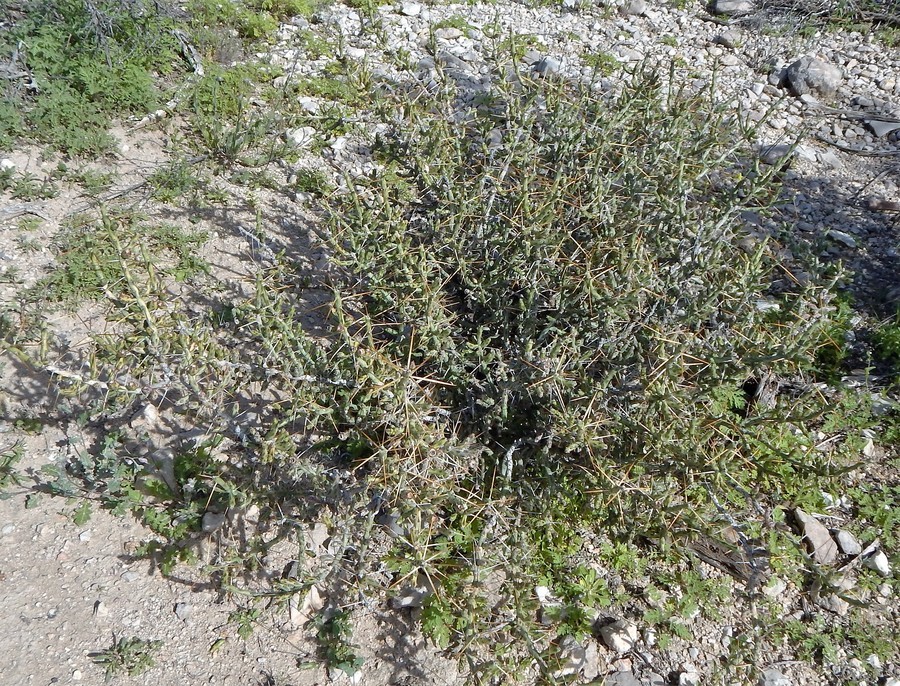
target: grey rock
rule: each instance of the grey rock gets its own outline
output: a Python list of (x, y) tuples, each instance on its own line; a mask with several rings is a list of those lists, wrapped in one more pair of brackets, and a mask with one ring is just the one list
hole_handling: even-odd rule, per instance
[(604, 686), (641, 686), (641, 682), (631, 671), (618, 671), (607, 676), (604, 682)]
[(818, 157), (821, 162), (832, 169), (839, 169), (842, 165), (840, 159), (836, 153), (832, 150), (818, 152)]
[(830, 229), (826, 235), (833, 240), (841, 243), (847, 247), (852, 249), (857, 247), (857, 243), (854, 237), (845, 232), (835, 229)]
[(446, 68), (455, 69), (465, 72), (470, 71), (470, 67), (465, 61), (448, 51), (441, 51), (437, 56), (437, 61)]
[(2, 158), (0, 161), (0, 171), (6, 171), (15, 169), (16, 165), (11, 159), (7, 158)]
[(136, 571), (126, 571), (119, 577), (124, 581), (129, 583), (133, 582), (137, 580), (141, 577), (140, 573)]
[(415, 17), (419, 15), (422, 11), (422, 7), (419, 3), (413, 2), (404, 2), (401, 6), (400, 13), (405, 16), (411, 17)]
[(461, 37), (463, 33), (460, 29), (453, 27), (444, 27), (446, 28), (441, 28), (435, 31), (435, 36), (438, 38), (450, 41), (451, 40), (455, 40)]
[(559, 73), (562, 67), (562, 63), (557, 59), (549, 56), (545, 56), (534, 65), (534, 71), (541, 76), (551, 76)]
[(621, 7), (622, 14), (636, 16), (644, 15), (647, 9), (647, 5), (645, 0), (631, 0)]
[(525, 52), (523, 56), (522, 61), (526, 64), (533, 65), (537, 63), (542, 59), (543, 55), (538, 51), (532, 48), (528, 48)]
[(798, 96), (808, 93), (814, 93), (826, 96), (834, 95), (843, 78), (843, 73), (837, 66), (810, 56), (805, 56), (792, 63), (787, 69), (785, 75), (785, 81), (793, 93)]
[(182, 602), (177, 602), (174, 608), (174, 612), (179, 619), (183, 621), (188, 621), (193, 613), (194, 607), (188, 603)]
[(211, 511), (207, 511), (203, 516), (202, 521), (201, 528), (204, 533), (210, 533), (214, 532), (223, 526), (226, 516), (224, 513), (219, 513)]
[(868, 556), (863, 560), (865, 566), (877, 572), (884, 577), (888, 577), (891, 575), (891, 571), (889, 561), (886, 555), (883, 551), (879, 550)]
[(853, 534), (845, 530), (838, 530), (835, 535), (835, 538), (839, 548), (846, 555), (859, 555), (862, 551), (862, 546)]
[(554, 679), (559, 679), (579, 673), (585, 665), (586, 659), (586, 651), (584, 646), (582, 645), (571, 636), (565, 636), (560, 642), (558, 646), (558, 658), (560, 666), (553, 674)]
[(600, 627), (599, 632), (601, 637), (606, 645), (612, 650), (618, 653), (623, 653), (627, 652), (633, 648), (637, 642), (638, 638), (637, 628), (631, 623), (624, 620), (618, 620), (610, 624)]
[(838, 553), (837, 545), (831, 537), (827, 529), (813, 517), (799, 508), (795, 508), (794, 515), (801, 527), (803, 536), (806, 540), (814, 559), (820, 564), (826, 565), (831, 564), (837, 559)]
[(835, 593), (831, 593), (824, 595), (820, 595), (815, 601), (818, 606), (824, 609), (834, 613), (840, 616), (846, 616), (850, 607), (848, 602)]
[(754, 12), (756, 8), (755, 4), (750, 0), (716, 0), (712, 9), (713, 13), (729, 16), (733, 16), (747, 14)]
[(758, 153), (760, 161), (768, 165), (786, 164), (790, 162), (790, 157), (792, 157), (794, 152), (791, 145), (787, 144), (778, 144), (774, 145), (764, 145), (760, 146)]
[(590, 680), (596, 679), (599, 675), (601, 671), (601, 660), (597, 642), (591, 639), (585, 647), (585, 661), (582, 669), (582, 673), (585, 679)]
[(285, 132), (285, 137), (288, 142), (292, 143), (295, 147), (303, 149), (309, 147), (314, 140), (316, 133), (316, 128), (305, 126), (293, 129), (290, 129)]
[(667, 686), (668, 680), (660, 674), (652, 672), (648, 676), (648, 680), (647, 682), (648, 686)]
[(616, 48), (616, 51), (625, 62), (640, 62), (643, 58), (643, 53), (636, 49), (623, 46)]
[(865, 125), (879, 138), (887, 136), (894, 131), (900, 129), (900, 122), (890, 122), (872, 119), (870, 120), (865, 120)]
[(395, 596), (391, 599), (390, 604), (393, 609), (420, 608), (429, 592), (427, 587), (415, 587), (409, 586), (404, 588)]
[(734, 31), (728, 30), (718, 35), (713, 39), (713, 43), (717, 44), (729, 49), (734, 49), (740, 46), (742, 42), (742, 39), (740, 34)]
[(701, 682), (701, 676), (698, 672), (691, 671), (679, 673), (679, 686), (700, 686)]
[(793, 686), (792, 681), (780, 671), (774, 668), (769, 668), (764, 670), (758, 682), (758, 686)]

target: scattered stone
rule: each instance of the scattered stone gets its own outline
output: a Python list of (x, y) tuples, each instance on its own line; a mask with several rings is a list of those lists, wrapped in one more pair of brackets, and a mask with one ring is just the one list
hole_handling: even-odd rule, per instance
[(756, 10), (755, 4), (750, 0), (716, 0), (712, 9), (713, 13), (729, 16), (734, 16), (752, 13)]
[(616, 51), (619, 55), (622, 61), (629, 62), (638, 62), (643, 59), (643, 55), (639, 50), (625, 46), (616, 47)]
[(885, 553), (881, 550), (877, 550), (863, 560), (865, 566), (877, 572), (884, 577), (888, 577), (891, 575), (891, 571), (889, 561)]
[(0, 171), (7, 171), (15, 169), (15, 163), (11, 160), (7, 158), (2, 158), (0, 161)]
[(106, 618), (109, 614), (109, 610), (107, 606), (102, 601), (98, 600), (94, 603), (93, 610), (93, 616), (100, 618)]
[(777, 576), (772, 576), (763, 588), (762, 591), (765, 596), (772, 598), (778, 598), (787, 590), (787, 584), (784, 580)]
[(545, 56), (534, 65), (534, 71), (538, 74), (545, 77), (554, 75), (560, 72), (563, 64), (555, 58), (549, 56)]
[(411, 586), (407, 586), (400, 590), (400, 592), (390, 600), (390, 604), (393, 609), (399, 609), (418, 608), (422, 607), (424, 600), (429, 594), (428, 588), (424, 586), (415, 587)]
[(802, 532), (813, 557), (819, 564), (827, 565), (831, 564), (837, 559), (838, 549), (836, 544), (825, 527), (816, 519), (797, 507), (794, 512), (795, 517), (801, 526)]
[(289, 601), (289, 618), (291, 623), (296, 626), (303, 626), (313, 618), (316, 614), (322, 610), (325, 604), (323, 599), (317, 587), (313, 584), (300, 601), (299, 594), (294, 594)]
[(826, 234), (831, 239), (841, 243), (847, 247), (852, 249), (857, 247), (857, 243), (854, 237), (845, 232), (835, 229), (829, 229)]
[(177, 602), (174, 607), (174, 612), (179, 619), (186, 623), (193, 613), (193, 606), (184, 602)]
[(0, 530), (0, 535), (7, 536), (15, 531), (15, 525), (11, 523), (6, 523)]
[(774, 668), (769, 668), (764, 670), (758, 682), (758, 686), (793, 686), (792, 681), (780, 671)]
[(553, 674), (555, 680), (561, 679), (579, 673), (585, 665), (586, 649), (571, 636), (566, 636), (559, 642), (558, 649), (558, 658), (560, 666)]
[(129, 421), (131, 427), (140, 431), (148, 431), (153, 429), (159, 422), (159, 415), (156, 407), (148, 403), (132, 414)]
[(831, 593), (832, 594), (821, 595), (817, 597), (815, 601), (816, 605), (839, 616), (846, 616), (850, 608), (850, 604), (837, 594)]
[(887, 136), (894, 131), (900, 130), (900, 122), (891, 122), (874, 119), (868, 119), (864, 121), (865, 125), (869, 128), (876, 137), (882, 138)]
[(832, 150), (826, 150), (818, 153), (818, 157), (821, 163), (833, 169), (839, 169), (842, 165), (840, 160), (836, 153)]
[(787, 84), (795, 95), (800, 96), (804, 94), (814, 92), (826, 96), (833, 96), (843, 79), (842, 71), (836, 66), (824, 61), (808, 56), (804, 56), (790, 65), (786, 70), (785, 77)]
[(406, 531), (399, 523), (399, 516), (396, 514), (385, 510), (385, 511), (379, 513), (375, 518), (375, 522), (386, 529), (389, 535), (393, 538), (402, 537), (406, 535)]
[(92, 533), (89, 529), (79, 534), (79, 542), (90, 542), (92, 538)]
[(612, 650), (620, 654), (627, 652), (633, 648), (638, 640), (638, 632), (635, 625), (624, 620), (618, 620), (604, 626), (600, 627), (599, 632), (605, 644)]
[(728, 49), (735, 49), (741, 46), (742, 40), (741, 35), (735, 31), (727, 30), (713, 38), (713, 43), (720, 45)]
[(401, 14), (408, 17), (415, 17), (419, 15), (422, 11), (422, 7), (419, 3), (413, 2), (405, 2), (401, 5), (400, 12)]
[(666, 678), (659, 674), (652, 671), (648, 676), (648, 686), (667, 686), (669, 682)]
[(123, 573), (120, 577), (122, 580), (129, 583), (138, 580), (141, 576), (140, 572), (135, 571), (131, 570)]
[(303, 96), (297, 99), (298, 104), (303, 111), (312, 114), (316, 114), (319, 112), (321, 105), (319, 99), (309, 96)]
[(81, 671), (76, 669), (72, 673), (72, 680), (75, 681), (79, 681), (81, 680), (83, 676)]
[(880, 659), (877, 655), (873, 653), (867, 657), (866, 662), (870, 667), (877, 672), (880, 672), (882, 668), (882, 664)]
[(700, 686), (701, 682), (701, 676), (698, 672), (692, 671), (687, 672), (681, 672), (679, 675), (679, 680), (678, 682), (679, 686)]
[(789, 164), (790, 158), (793, 154), (793, 146), (788, 144), (778, 144), (776, 145), (760, 146), (758, 153), (760, 161), (766, 164), (773, 166), (780, 164)]
[(601, 660), (598, 645), (595, 640), (589, 640), (585, 648), (585, 661), (582, 673), (585, 679), (590, 680), (596, 679), (601, 672)]
[(294, 129), (286, 130), (285, 135), (288, 142), (301, 149), (309, 147), (314, 141), (316, 133), (316, 128), (305, 126)]
[(321, 522), (317, 522), (309, 529), (303, 532), (303, 536), (306, 550), (317, 556), (320, 551), (325, 549), (325, 543), (330, 537), (327, 525)]
[(838, 530), (835, 535), (835, 539), (842, 553), (846, 555), (856, 556), (862, 552), (862, 546), (853, 534), (845, 530)]
[(206, 511), (203, 516), (201, 528), (204, 533), (210, 533), (214, 532), (223, 526), (226, 518), (226, 514), (210, 511)]
[(642, 686), (640, 681), (631, 671), (617, 671), (607, 676), (604, 682), (604, 686)]
[(640, 16), (646, 14), (647, 6), (645, 0), (629, 0), (631, 1), (621, 7), (622, 14), (633, 16)]

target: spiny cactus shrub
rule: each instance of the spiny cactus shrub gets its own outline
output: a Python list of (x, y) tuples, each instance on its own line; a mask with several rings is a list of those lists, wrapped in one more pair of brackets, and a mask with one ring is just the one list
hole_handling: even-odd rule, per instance
[(764, 374), (796, 380), (809, 365), (828, 319), (828, 290), (820, 286), (786, 287), (776, 254), (764, 241), (748, 251), (740, 213), (769, 204), (777, 192), (776, 181), (741, 155), (741, 130), (707, 94), (687, 94), (650, 71), (638, 73), (615, 97), (560, 83), (524, 80), (459, 117), (448, 117), (445, 104), (397, 112), (394, 129), (376, 147), (387, 173), (372, 179), (347, 179), (352, 190), (334, 199), (329, 218), (334, 259), (344, 273), (334, 306), (340, 334), (331, 351), (330, 420), (369, 466), (414, 529), (424, 507), (448, 524), (475, 512), (499, 511), (520, 530), (548, 509), (605, 523), (608, 531), (658, 537), (708, 527), (716, 508), (745, 509), (748, 495), (784, 490), (788, 478), (816, 471), (799, 408), (809, 410), (813, 401), (777, 396), (770, 402), (755, 402), (751, 388)]

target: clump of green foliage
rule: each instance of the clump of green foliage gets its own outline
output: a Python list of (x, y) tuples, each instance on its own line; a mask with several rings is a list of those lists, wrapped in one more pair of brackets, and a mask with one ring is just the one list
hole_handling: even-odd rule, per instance
[(893, 365), (896, 372), (900, 372), (900, 315), (895, 315), (894, 317), (880, 326), (875, 333), (874, 338), (875, 352), (879, 358)]
[(62, 151), (77, 155), (98, 155), (110, 149), (112, 140), (107, 131), (112, 117), (152, 111), (162, 99), (154, 74), (169, 74), (179, 68), (178, 42), (172, 31), (176, 24), (165, 4), (140, 1), (126, 3), (104, 0), (89, 3), (78, 0), (25, 0), (20, 7), (23, 17), (0, 35), (0, 53), (21, 69), (21, 77), (4, 81), (6, 103), (0, 110), (0, 142), (5, 146), (17, 139), (25, 129), (36, 139)]
[(123, 673), (129, 676), (138, 676), (154, 666), (153, 656), (163, 645), (162, 641), (141, 639), (137, 637), (114, 639), (111, 647), (89, 654), (94, 662), (105, 666), (107, 679)]
[[(818, 397), (758, 399), (749, 388), (764, 374), (791, 379), (807, 370), (830, 323), (829, 297), (824, 287), (775, 288), (778, 261), (764, 244), (750, 253), (739, 247), (741, 210), (763, 207), (772, 199), (774, 179), (764, 172), (740, 173), (741, 144), (709, 98), (680, 92), (655, 73), (639, 73), (613, 100), (548, 82), (525, 82), (483, 118), (460, 125), (423, 112), (413, 113), (380, 152), (400, 168), (401, 185), (355, 179), (351, 193), (336, 197), (331, 217), (332, 250), (345, 276), (333, 303), (337, 340), (328, 361), (327, 419), (336, 435), (369, 446), (363, 453), (377, 487), (392, 495), (400, 512), (434, 511), (452, 532), (475, 511), (506, 511), (491, 536), (507, 569), (534, 559), (538, 541), (523, 532), (559, 521), (596, 527), (627, 540), (636, 536), (671, 542), (720, 518), (717, 503), (749, 515), (748, 494), (810, 493), (819, 487), (803, 474), (829, 474), (826, 460), (809, 451)], [(412, 545), (398, 569), (406, 575), (415, 567), (445, 585), (473, 573), (463, 561), (487, 554), (475, 544), (486, 536), (481, 519), (471, 523), (471, 534), (447, 539), (410, 519)], [(429, 618), (433, 627), (457, 627), (460, 642), (471, 639), (474, 595), (454, 603), (452, 590), (427, 606), (457, 608), (456, 620)], [(569, 562), (555, 559), (543, 571), (559, 578)]]
[(57, 269), (39, 282), (33, 290), (35, 297), (74, 305), (83, 299), (100, 299), (114, 293), (121, 294), (145, 288), (148, 283), (163, 275), (182, 281), (205, 271), (207, 265), (195, 255), (196, 247), (206, 239), (199, 233), (188, 233), (173, 225), (156, 225), (143, 222), (135, 213), (104, 213), (99, 223), (85, 217), (77, 218), (58, 241)]

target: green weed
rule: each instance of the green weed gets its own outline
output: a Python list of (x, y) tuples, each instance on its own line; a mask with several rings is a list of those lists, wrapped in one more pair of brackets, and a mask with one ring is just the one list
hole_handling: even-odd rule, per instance
[(328, 667), (341, 671), (348, 675), (353, 676), (363, 664), (363, 660), (356, 654), (356, 649), (350, 641), (353, 633), (349, 621), (351, 616), (345, 611), (337, 611), (329, 615), (324, 613), (315, 619), (315, 624), (322, 657)]
[(49, 301), (63, 302), (70, 305), (85, 299), (101, 299), (111, 293), (123, 294), (129, 291), (129, 279), (138, 278), (145, 282), (165, 275), (180, 281), (204, 272), (207, 267), (195, 254), (195, 247), (205, 240), (201, 235), (186, 233), (175, 227), (166, 225), (154, 226), (142, 223), (136, 215), (106, 213), (98, 226), (92, 221), (76, 222), (58, 241), (57, 269), (39, 282), (34, 291), (34, 296)]
[(600, 75), (608, 76), (612, 74), (622, 67), (617, 59), (612, 54), (601, 52), (592, 54), (586, 54), (582, 56), (582, 60), (585, 65), (594, 68)]
[(124, 638), (115, 639), (109, 648), (88, 654), (96, 664), (105, 665), (107, 680), (123, 673), (129, 676), (138, 676), (154, 666), (154, 655), (163, 645), (162, 641), (141, 639), (136, 637), (126, 639)]
[(24, 452), (24, 445), (20, 442), (16, 442), (11, 447), (0, 452), (0, 498), (7, 497), (5, 491), (12, 486), (21, 486), (24, 482), (21, 475), (16, 470), (16, 464), (22, 459)]
[(36, 86), (30, 91), (20, 88), (17, 81), (6, 82), (6, 97), (23, 114), (14, 116), (5, 106), (0, 112), (0, 140), (16, 141), (25, 129), (38, 140), (67, 153), (95, 156), (111, 150), (113, 141), (107, 131), (112, 117), (152, 110), (161, 100), (160, 90), (151, 73), (169, 74), (179, 69), (178, 42), (170, 31), (175, 25), (158, 4), (147, 2), (122, 3), (105, 0), (88, 4), (75, 0), (31, 0), (25, 4), (25, 18), (0, 36), (0, 53), (11, 54), (20, 45), (23, 64), (30, 73)]

